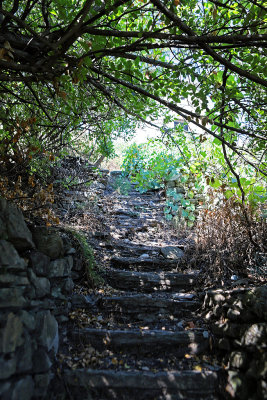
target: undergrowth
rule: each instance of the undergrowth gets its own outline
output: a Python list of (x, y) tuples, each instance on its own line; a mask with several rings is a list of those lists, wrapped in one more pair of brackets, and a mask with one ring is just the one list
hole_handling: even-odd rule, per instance
[(59, 219), (56, 215), (53, 206), (55, 198), (53, 183), (48, 183), (44, 184), (39, 181), (32, 175), (23, 174), (24, 176), (19, 175), (15, 181), (5, 176), (0, 176), (0, 196), (15, 203), (18, 207), (22, 209), (26, 216), (35, 220), (43, 221), (48, 226), (59, 224)]
[(267, 279), (267, 225), (266, 218), (263, 218), (260, 211), (256, 211), (251, 208), (247, 207), (246, 211), (249, 219), (249, 226), (243, 212), (240, 203), (234, 201), (234, 199), (230, 199), (219, 206), (210, 210), (206, 209), (202, 211), (195, 228), (195, 236), (194, 263), (203, 266), (203, 280), (211, 280), (217, 283), (234, 275), (241, 277), (245, 277), (249, 275), (262, 280)]
[(78, 251), (80, 251), (80, 256), (81, 254), (83, 264), (84, 266), (86, 278), (87, 279), (90, 286), (95, 287), (99, 286), (99, 285), (103, 284), (103, 279), (100, 275), (98, 271), (98, 268), (95, 261), (93, 250), (89, 244), (88, 243), (86, 237), (82, 234), (74, 230), (69, 230), (72, 236), (75, 240), (78, 245)]
[(112, 186), (119, 194), (124, 195), (128, 195), (128, 194), (131, 189), (131, 183), (126, 177), (122, 176), (118, 177), (117, 177), (113, 183)]

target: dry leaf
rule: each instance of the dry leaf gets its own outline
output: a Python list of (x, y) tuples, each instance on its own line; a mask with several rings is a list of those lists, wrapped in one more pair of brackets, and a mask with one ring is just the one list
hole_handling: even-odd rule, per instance
[(190, 329), (194, 329), (195, 327), (195, 325), (193, 321), (189, 321), (191, 322), (188, 322), (188, 326)]

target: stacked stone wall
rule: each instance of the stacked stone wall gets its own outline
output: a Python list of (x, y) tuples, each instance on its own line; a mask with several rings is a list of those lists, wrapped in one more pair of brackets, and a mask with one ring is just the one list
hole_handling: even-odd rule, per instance
[[(19, 400), (40, 399), (46, 396), (50, 381), (53, 377), (53, 367), (59, 345), (60, 332), (68, 320), (69, 306), (68, 300), (73, 288), (72, 273), (75, 250), (55, 232), (43, 227), (38, 227), (30, 230), (27, 226), (20, 210), (4, 199), (0, 199), (0, 396), (1, 400)], [(79, 269), (82, 265), (77, 263)]]
[(242, 288), (230, 290), (213, 290), (207, 292), (204, 300), (205, 316), (211, 323), (211, 327), (214, 337), (214, 345), (221, 355), (228, 375), (228, 381), (226, 387), (227, 392), (230, 398), (247, 400), (260, 399), (267, 399), (267, 292), (267, 285), (249, 289)]

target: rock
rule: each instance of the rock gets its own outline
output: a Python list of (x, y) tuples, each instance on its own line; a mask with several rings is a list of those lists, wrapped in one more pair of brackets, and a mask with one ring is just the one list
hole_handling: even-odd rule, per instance
[(150, 258), (150, 255), (146, 253), (143, 254), (142, 255), (141, 253), (140, 258), (144, 259), (145, 258)]
[(176, 291), (180, 288), (187, 288), (194, 285), (194, 283), (197, 275), (193, 274), (167, 273), (163, 272), (157, 273), (145, 272), (123, 271), (113, 269), (107, 270), (107, 278), (111, 285), (116, 288), (126, 290), (135, 290), (151, 292), (159, 290), (163, 290), (164, 291), (169, 290)]
[(17, 364), (16, 373), (23, 373), (30, 372), (32, 369), (32, 354), (34, 347), (29, 334), (30, 333), (24, 332), (24, 345), (19, 348), (17, 353), (16, 354), (17, 360)]
[(34, 376), (35, 386), (34, 398), (42, 397), (40, 398), (42, 398), (47, 391), (47, 389), (49, 385), (51, 379), (51, 375), (49, 373), (46, 373), (42, 374), (37, 374)]
[(66, 255), (72, 255), (76, 254), (76, 252), (75, 248), (72, 247), (67, 250), (65, 252)]
[(75, 293), (74, 293), (71, 298), (71, 301), (72, 307), (81, 308), (91, 308), (95, 306), (96, 300), (90, 296), (85, 296), (81, 294)]
[(73, 280), (71, 278), (67, 278), (64, 283), (63, 285), (62, 292), (65, 294), (70, 295), (72, 293), (74, 286)]
[(16, 371), (16, 359), (14, 355), (12, 355), (11, 358), (5, 359), (4, 357), (0, 356), (0, 380), (7, 379), (11, 377)]
[(36, 323), (34, 315), (31, 314), (31, 313), (24, 310), (22, 310), (21, 312), (20, 310), (19, 316), (24, 325), (30, 332), (34, 330), (36, 326)]
[(225, 301), (225, 296), (224, 296), (220, 293), (215, 293), (213, 297), (214, 302), (217, 303), (221, 303)]
[(30, 265), (36, 275), (41, 276), (47, 276), (48, 274), (50, 261), (50, 257), (38, 251), (35, 250), (30, 252), (29, 257)]
[(218, 318), (222, 315), (222, 312), (223, 308), (219, 305), (218, 304), (214, 307), (213, 311), (213, 315)]
[[(112, 313), (114, 319), (123, 317), (125, 321), (128, 315), (128, 320), (132, 322), (137, 320), (148, 321), (147, 317), (151, 321), (159, 320), (164, 315), (165, 317), (171, 315), (181, 318), (180, 317), (188, 314), (190, 311), (195, 310), (199, 307), (201, 303), (195, 301), (189, 300), (180, 301), (179, 299), (154, 297), (146, 294), (129, 295), (125, 294), (120, 296), (104, 296), (98, 299), (97, 306), (106, 313)], [(114, 316), (114, 310), (116, 310), (116, 314)]]
[(62, 239), (61, 238), (58, 233), (55, 232), (46, 228), (47, 227), (35, 227), (32, 231), (34, 241), (38, 250), (46, 255), (51, 258), (54, 259), (58, 258), (63, 256), (64, 252), (64, 248)]
[(180, 248), (173, 246), (165, 246), (167, 247), (162, 247), (160, 250), (164, 257), (168, 259), (179, 260), (184, 257), (184, 253)]
[(264, 285), (264, 286), (256, 288), (248, 292), (245, 296), (243, 301), (244, 303), (244, 308), (249, 307), (257, 316), (257, 317), (262, 319), (267, 322), (267, 285)]
[(32, 300), (30, 303), (31, 308), (34, 308), (46, 310), (52, 310), (56, 308), (55, 302), (51, 299), (45, 298), (41, 300)]
[[(142, 399), (148, 398), (161, 399), (195, 399), (199, 398), (204, 399), (211, 399), (218, 384), (216, 373), (208, 371), (199, 372), (195, 371), (162, 371), (155, 373), (148, 371), (125, 371), (103, 370), (81, 369), (75, 370), (66, 370), (64, 373), (64, 380), (68, 383), (70, 387), (76, 386), (80, 389), (82, 386), (84, 388), (101, 389), (101, 396), (93, 398), (105, 399), (109, 398), (118, 399), (123, 398), (118, 394), (117, 390), (127, 390), (127, 393), (133, 393), (133, 397), (128, 398), (137, 398), (134, 391), (138, 389)], [(105, 395), (110, 387), (112, 390), (112, 397)], [(164, 396), (161, 395), (163, 389), (166, 391)], [(151, 392), (155, 394), (152, 398)], [(170, 393), (175, 393), (174, 396)]]
[(230, 355), (229, 362), (231, 367), (234, 368), (240, 369), (244, 369), (247, 367), (248, 363), (248, 358), (246, 353), (241, 351), (233, 351)]
[(0, 267), (6, 267), (6, 271), (24, 271), (26, 268), (26, 264), (24, 260), (20, 257), (13, 245), (5, 240), (0, 240)]
[(34, 244), (32, 239), (32, 235), (25, 222), (22, 212), (14, 204), (8, 203), (5, 208), (2, 214), (1, 218), (5, 222), (8, 239), (15, 247), (19, 251), (23, 251), (34, 248)]
[(57, 287), (53, 287), (51, 291), (51, 294), (53, 298), (59, 300), (63, 301), (67, 301), (67, 297), (66, 296), (62, 294), (61, 289), (62, 288), (55, 286)]
[(23, 296), (24, 291), (24, 287), (17, 287), (15, 288), (1, 288), (0, 291), (0, 309), (3, 309), (11, 307), (12, 308), (21, 308), (27, 304), (26, 300)]
[(82, 270), (83, 268), (83, 261), (79, 258), (75, 258), (74, 261), (72, 270), (74, 271), (78, 271), (78, 272)]
[(43, 346), (48, 350), (49, 352), (52, 348), (55, 354), (56, 354), (58, 350), (59, 342), (58, 328), (58, 324), (55, 318), (50, 312), (51, 311), (46, 311), (38, 315), (38, 333), (39, 331), (38, 340), (39, 344)]
[(90, 185), (90, 189), (96, 190), (100, 190), (105, 189), (105, 185), (99, 182), (94, 182)]
[(4, 239), (6, 240), (8, 239), (8, 235), (7, 230), (5, 219), (5, 211), (7, 206), (7, 202), (4, 198), (0, 198), (0, 239)]
[(24, 342), (24, 338), (22, 337), (23, 331), (23, 325), (21, 320), (18, 316), (13, 313), (9, 313), (8, 316), (6, 324), (3, 330), (2, 329), (1, 352), (6, 353), (11, 353), (15, 351), (17, 347), (22, 345)]
[(110, 330), (106, 329), (82, 328), (79, 330), (72, 330), (71, 335), (72, 339), (77, 340), (85, 344), (89, 344), (94, 347), (103, 351), (103, 347), (106, 346), (110, 349), (114, 349), (117, 351), (124, 351), (145, 354), (157, 354), (171, 350), (175, 354), (181, 356), (187, 353), (192, 354), (199, 354), (208, 348), (209, 344), (209, 338), (204, 339), (202, 332), (192, 331), (166, 331), (154, 329), (148, 330), (122, 330), (118, 329)]
[(72, 267), (73, 267), (73, 260), (72, 256), (69, 256), (62, 258), (52, 261), (49, 265), (49, 271), (48, 276), (49, 278), (58, 277), (62, 277), (66, 276), (66, 277), (70, 275)]
[(228, 373), (228, 383), (226, 389), (226, 391), (230, 394), (232, 398), (244, 400), (247, 400), (249, 397), (248, 392), (249, 394), (247, 382), (245, 375), (240, 373), (239, 372), (230, 370)]
[(239, 310), (235, 309), (229, 308), (227, 313), (227, 317), (231, 320), (234, 321), (238, 321), (240, 318), (241, 312)]
[(166, 259), (159, 257), (132, 257), (134, 256), (126, 257), (120, 257), (114, 256), (110, 259), (111, 263), (117, 267), (121, 266), (121, 267), (125, 268), (126, 266), (129, 268), (134, 265), (135, 266), (142, 266), (142, 271), (149, 270), (155, 271), (157, 268), (169, 270), (173, 267), (177, 267), (177, 260), (170, 259)]
[(245, 327), (242, 326), (242, 324), (230, 323), (231, 322), (226, 322), (224, 323), (216, 323), (212, 324), (211, 328), (213, 333), (216, 335), (221, 336), (228, 336), (234, 338), (240, 338), (242, 333), (245, 328)]
[(26, 376), (18, 381), (13, 385), (12, 392), (10, 399), (11, 400), (31, 400), (33, 395), (34, 387), (34, 382), (31, 376)]
[(258, 399), (262, 399), (266, 400), (267, 398), (267, 381), (262, 379), (257, 382), (257, 391)]
[(3, 382), (5, 383), (0, 383), (0, 398), (3, 400), (8, 400), (10, 397), (10, 393), (7, 393), (9, 390), (11, 386), (11, 382)]
[(50, 294), (50, 282), (47, 278), (43, 277), (37, 277), (33, 271), (31, 270), (33, 269), (28, 269), (29, 278), (33, 285), (34, 285), (37, 299), (38, 298), (41, 298)]
[(52, 363), (49, 358), (47, 353), (44, 349), (38, 348), (33, 354), (33, 368), (35, 372), (35, 373), (39, 373), (46, 372), (49, 370), (52, 365)]
[(114, 171), (110, 171), (110, 177), (113, 177), (111, 178), (116, 177), (120, 177), (123, 173), (123, 171), (118, 170), (116, 171), (115, 169)]
[(264, 348), (266, 348), (267, 338), (267, 324), (265, 323), (257, 323), (259, 324), (254, 324), (249, 327), (243, 334), (241, 342), (243, 346), (258, 346)]
[(0, 283), (5, 286), (26, 286), (31, 284), (26, 276), (16, 275), (5, 273), (4, 274), (0, 274)]
[(254, 356), (256, 356), (256, 358), (250, 362), (250, 366), (246, 373), (247, 376), (250, 377), (257, 379), (257, 380), (261, 378), (261, 379), (265, 379), (267, 375), (267, 354), (266, 352), (264, 353), (257, 353), (259, 354)]
[(222, 349), (223, 350), (229, 351), (231, 349), (231, 345), (229, 339), (223, 338), (222, 338), (218, 340), (218, 348)]

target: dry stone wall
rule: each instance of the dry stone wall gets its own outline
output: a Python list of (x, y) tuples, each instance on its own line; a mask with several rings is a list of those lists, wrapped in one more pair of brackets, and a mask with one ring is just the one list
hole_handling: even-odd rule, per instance
[(59, 335), (60, 329), (68, 319), (69, 297), (73, 288), (72, 274), (74, 249), (56, 233), (43, 227), (37, 227), (31, 230), (27, 226), (20, 210), (4, 199), (0, 199), (0, 399), (5, 400), (24, 400), (44, 398), (53, 375), (52, 368), (59, 346)]
[(226, 389), (230, 398), (247, 400), (260, 399), (267, 399), (267, 292), (267, 285), (249, 289), (242, 288), (230, 290), (212, 290), (207, 292), (204, 300), (205, 316), (207, 320), (211, 321), (211, 327), (214, 337), (214, 344), (216, 348), (221, 354), (225, 366), (228, 373), (228, 381), (226, 385)]

